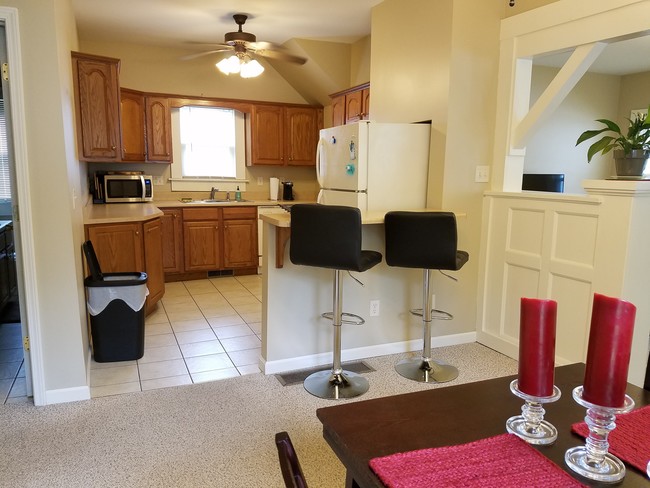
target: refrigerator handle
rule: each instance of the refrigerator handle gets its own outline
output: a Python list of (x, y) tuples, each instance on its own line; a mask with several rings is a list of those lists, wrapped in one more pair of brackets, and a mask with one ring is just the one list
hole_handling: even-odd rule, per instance
[(316, 173), (317, 179), (319, 186), (323, 187), (323, 183), (321, 173), (321, 163), (320, 158), (324, 142), (323, 138), (319, 138), (316, 151)]

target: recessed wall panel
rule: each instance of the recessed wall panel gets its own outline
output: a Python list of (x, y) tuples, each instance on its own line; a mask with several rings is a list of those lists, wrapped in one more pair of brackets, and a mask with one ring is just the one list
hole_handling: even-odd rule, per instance
[(537, 270), (511, 265), (507, 265), (506, 273), (505, 294), (505, 307), (503, 317), (502, 334), (518, 342), (519, 335), (520, 309), (520, 302), (522, 297), (536, 297), (539, 284), (540, 274)]
[(556, 334), (556, 356), (572, 362), (578, 362), (586, 360), (586, 350), (588, 338), (589, 324), (591, 312), (585, 304), (591, 303), (592, 288), (591, 283), (572, 279), (564, 276), (551, 275), (551, 297), (558, 302), (558, 316)]
[(542, 244), (542, 240), (544, 229), (544, 212), (528, 209), (522, 209), (514, 208), (510, 210), (510, 215), (508, 233), (508, 240), (506, 244), (508, 250), (518, 251), (537, 255), (541, 255)]
[(598, 220), (597, 216), (563, 213), (556, 213), (555, 218), (555, 226), (554, 245), (552, 251), (552, 258), (592, 266), (594, 262), (597, 233)]

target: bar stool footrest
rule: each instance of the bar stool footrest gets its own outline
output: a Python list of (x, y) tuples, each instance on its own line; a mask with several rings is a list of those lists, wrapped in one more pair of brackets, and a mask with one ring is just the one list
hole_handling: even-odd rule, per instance
[[(365, 320), (358, 315), (349, 313), (342, 313), (341, 315), (342, 319), (341, 320), (342, 324), (355, 325), (359, 326), (365, 324)], [(321, 317), (334, 321), (334, 316), (333, 312), (321, 313)], [(347, 320), (342, 317), (350, 317), (356, 320)]]
[[(431, 310), (433, 320), (453, 320), (453, 315), (445, 311), (436, 309)], [(417, 309), (411, 309), (410, 312), (413, 315), (421, 317), (423, 316), (423, 308)]]

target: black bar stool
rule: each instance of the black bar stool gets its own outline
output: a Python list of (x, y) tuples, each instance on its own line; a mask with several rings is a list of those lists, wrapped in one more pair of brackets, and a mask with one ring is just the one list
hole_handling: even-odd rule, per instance
[(422, 316), (424, 332), (424, 344), (421, 358), (403, 360), (396, 364), (395, 368), (399, 374), (409, 379), (426, 383), (451, 381), (459, 375), (458, 370), (453, 366), (431, 359), (431, 320), (449, 320), (453, 318), (451, 314), (440, 310), (432, 309), (430, 286), (432, 270), (458, 270), (470, 259), (467, 252), (457, 250), (457, 230), (455, 215), (449, 212), (421, 212), (391, 211), (385, 215), (385, 253), (386, 261), (389, 266), (423, 269), (423, 309), (410, 310), (412, 314)]
[(382, 256), (379, 252), (361, 249), (362, 236), (360, 212), (358, 208), (315, 204), (296, 204), (291, 207), (290, 261), (294, 264), (334, 269), (333, 292), (333, 312), (321, 314), (326, 318), (331, 319), (333, 324), (333, 365), (331, 371), (321, 371), (314, 373), (305, 379), (304, 386), (308, 392), (318, 397), (332, 399), (356, 397), (366, 392), (369, 387), (367, 379), (358, 374), (343, 370), (341, 363), (341, 326), (344, 322), (359, 325), (364, 323), (363, 319), (355, 314), (342, 313), (342, 290), (341, 277), (342, 271), (366, 271), (381, 262)]

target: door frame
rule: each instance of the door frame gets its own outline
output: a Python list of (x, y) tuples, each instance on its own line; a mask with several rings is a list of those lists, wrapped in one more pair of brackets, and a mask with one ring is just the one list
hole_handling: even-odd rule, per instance
[(34, 405), (46, 405), (42, 344), (38, 292), (36, 285), (36, 269), (34, 257), (34, 248), (33, 221), (30, 200), (29, 167), (22, 67), (18, 9), (10, 7), (0, 7), (0, 21), (4, 22), (9, 69), (10, 95), (9, 111), (11, 128), (11, 144), (13, 149), (16, 184), (13, 193), (17, 198), (20, 207), (12, 203), (14, 220), (18, 222), (18, 232), (16, 238), (18, 281), (18, 291), (20, 299), (21, 320), (29, 338), (29, 350), (25, 352), (25, 362), (29, 362), (31, 373), (31, 382)]

